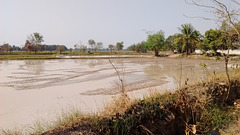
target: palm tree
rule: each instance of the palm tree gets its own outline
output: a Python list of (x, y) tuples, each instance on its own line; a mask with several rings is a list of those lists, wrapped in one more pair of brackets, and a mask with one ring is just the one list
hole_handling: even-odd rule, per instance
[(196, 47), (196, 45), (199, 41), (200, 35), (200, 33), (196, 30), (195, 29), (191, 24), (184, 24), (180, 26), (182, 27), (178, 29), (181, 31), (182, 36), (179, 38), (183, 38), (178, 40), (183, 42), (182, 47), (182, 52), (185, 52), (186, 50), (187, 54), (188, 54), (193, 51), (194, 47)]

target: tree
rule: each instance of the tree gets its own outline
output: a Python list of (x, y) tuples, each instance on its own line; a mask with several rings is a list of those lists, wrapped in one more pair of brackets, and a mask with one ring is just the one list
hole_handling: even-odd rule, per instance
[(124, 45), (122, 44), (125, 42), (118, 42), (117, 41), (116, 46), (117, 51), (119, 51), (123, 49)]
[[(225, 99), (226, 100), (228, 100), (231, 87), (231, 83), (230, 78), (228, 71), (229, 52), (230, 48), (232, 48), (233, 44), (233, 42), (239, 41), (240, 36), (240, 31), (236, 26), (236, 22), (240, 22), (240, 13), (239, 15), (240, 8), (239, 3), (234, 0), (228, 1), (230, 2), (234, 2), (229, 4), (232, 4), (236, 6), (232, 6), (230, 7), (235, 7), (237, 8), (233, 9), (228, 8), (231, 6), (228, 6), (219, 0), (208, 0), (208, 2), (208, 3), (202, 3), (202, 1), (200, 2), (196, 0), (190, 0), (193, 2), (191, 3), (187, 2), (187, 0), (185, 0), (187, 3), (211, 10), (212, 10), (217, 19), (215, 19), (215, 21), (223, 23), (224, 21), (226, 22), (226, 26), (229, 26), (233, 29), (229, 31), (221, 31), (224, 33), (228, 40), (226, 40), (227, 50), (227, 54), (224, 54), (225, 62), (225, 70), (228, 81), (228, 86), (227, 95)], [(206, 19), (205, 17), (203, 17), (201, 18)], [(211, 20), (213, 19), (211, 18), (209, 19)], [(210, 2), (212, 3), (208, 4)], [(210, 18), (207, 18), (208, 19)]]
[(179, 47), (175, 44), (174, 43), (175, 39), (179, 38), (178, 35), (179, 34), (173, 34), (175, 35), (171, 35), (165, 40), (164, 49), (165, 50), (169, 50), (173, 52), (175, 51), (179, 51), (180, 50), (181, 53), (181, 49), (178, 49)]
[(82, 53), (86, 52), (87, 48), (88, 47), (84, 45), (80, 45), (80, 51), (84, 52)]
[(10, 52), (10, 54), (13, 49), (12, 46), (7, 43), (3, 43), (5, 44), (3, 45), (2, 46), (3, 51), (6, 51), (7, 54), (9, 50)]
[(226, 45), (229, 53), (229, 49), (231, 49), (233, 44), (231, 43), (239, 41), (240, 35), (240, 30), (238, 26), (240, 25), (238, 25), (240, 22), (240, 13), (239, 15), (240, 8), (239, 3), (234, 0), (232, 0), (227, 3), (225, 1), (215, 0), (200, 1), (196, 0), (185, 0), (185, 2), (191, 5), (194, 5), (203, 8), (207, 9), (207, 10), (212, 12), (214, 14), (215, 18), (203, 17), (198, 17), (196, 18), (201, 18), (207, 20), (213, 20), (219, 23), (219, 21), (222, 25), (220, 29), (219, 29), (222, 33), (222, 35), (226, 36), (228, 40), (227, 39), (225, 43)]
[(186, 52), (188, 55), (191, 51), (192, 53), (196, 47), (196, 46), (199, 41), (200, 37), (200, 33), (197, 31), (195, 29), (191, 24), (185, 24), (181, 25), (181, 29), (180, 27), (179, 29), (182, 35), (182, 37), (178, 37), (181, 39), (178, 39), (178, 41), (183, 43), (182, 46), (182, 52)]
[(75, 50), (80, 50), (78, 51), (85, 52), (87, 50), (87, 46), (86, 46), (80, 42), (78, 43), (80, 44), (75, 44), (74, 46)]
[(111, 44), (109, 45), (108, 46), (108, 47), (111, 51), (112, 54), (112, 50), (116, 49), (115, 48), (115, 46)]
[(96, 44), (94, 40), (93, 39), (89, 39), (91, 40), (88, 40), (88, 43), (91, 49), (93, 50), (94, 49)]
[(103, 43), (101, 42), (97, 42), (96, 47), (99, 52), (100, 50), (103, 46)]
[(24, 50), (27, 51), (33, 51), (34, 49), (33, 45), (28, 41), (30, 40), (26, 40), (26, 42), (24, 46)]
[(213, 11), (212, 12), (216, 18), (202, 17), (193, 17), (196, 18), (201, 18), (207, 20), (214, 20), (214, 21), (222, 23), (224, 21), (226, 21), (230, 27), (232, 27), (235, 32), (235, 34), (236, 32), (239, 36), (240, 32), (236, 27), (236, 22), (239, 22), (240, 17), (239, 19), (240, 13), (239, 15), (240, 8), (239, 3), (234, 0), (229, 1), (228, 4), (230, 5), (227, 5), (226, 1), (225, 3), (219, 0), (209, 0), (205, 1), (193, 0), (185, 0), (185, 2), (191, 5), (193, 5), (207, 9), (211, 11)]
[(240, 32), (240, 21), (234, 25), (235, 29), (231, 27), (227, 22), (228, 21), (223, 21), (221, 27), (219, 28), (219, 32), (220, 31), (223, 38), (223, 41), (225, 45), (223, 49), (228, 49), (228, 50), (230, 49), (237, 48), (239, 47), (240, 49), (239, 43), (240, 39), (240, 35), (236, 33), (235, 28), (238, 31)]
[(184, 43), (183, 38), (184, 38), (183, 34), (175, 34), (174, 37), (174, 41), (173, 42), (175, 50), (179, 53), (180, 53), (184, 52), (182, 51), (183, 41)]
[(60, 45), (57, 47), (57, 51), (61, 52), (59, 53), (61, 54), (64, 50), (65, 52), (65, 48), (66, 48), (64, 45)]
[(144, 44), (146, 43), (143, 41), (142, 42), (135, 44), (132, 45), (127, 48), (128, 51), (136, 51), (138, 53), (146, 53), (147, 51), (147, 50)]
[(72, 50), (74, 49), (70, 48), (69, 51), (70, 54), (72, 54)]
[(161, 49), (163, 48), (165, 41), (164, 32), (162, 31), (160, 31), (155, 34), (149, 34), (148, 37), (147, 41), (144, 43), (144, 46), (149, 50), (150, 50), (154, 51), (155, 55), (155, 56), (159, 56), (159, 54), (158, 54)]
[(43, 36), (36, 32), (28, 36), (28, 41), (31, 45), (32, 46), (34, 51), (35, 51), (35, 55), (36, 53), (40, 47), (40, 46), (43, 41), (44, 43)]
[(130, 46), (126, 49), (129, 51), (136, 51), (136, 44), (134, 44)]
[(136, 44), (135, 49), (136, 52), (141, 53), (146, 53), (147, 51), (146, 47), (144, 46), (145, 42), (143, 40), (143, 42)]
[(226, 48), (224, 43), (224, 39), (225, 39), (222, 34), (221, 31), (217, 30), (213, 30), (211, 29), (205, 32), (205, 37), (203, 41), (203, 45), (204, 44), (208, 46), (206, 47), (205, 48), (212, 50), (215, 54), (218, 49), (222, 49)]
[(75, 44), (74, 47), (75, 51), (80, 51), (80, 47), (79, 44)]

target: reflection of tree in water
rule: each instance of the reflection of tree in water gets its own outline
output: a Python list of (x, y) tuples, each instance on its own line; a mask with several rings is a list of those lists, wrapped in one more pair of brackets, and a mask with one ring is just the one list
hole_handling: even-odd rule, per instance
[(60, 59), (59, 58), (58, 63), (62, 63), (66, 61), (65, 59)]
[(25, 63), (26, 68), (27, 66), (27, 70), (32, 71), (35, 75), (39, 75), (43, 72), (44, 68), (43, 63), (45, 62), (42, 60), (26, 60)]
[(90, 59), (92, 60), (88, 60), (88, 64), (89, 68), (94, 68), (96, 66), (102, 65), (106, 63), (101, 59)]
[(8, 65), (9, 63), (9, 61), (7, 60), (5, 61), (3, 61), (4, 66), (5, 65)]
[(87, 64), (87, 61), (89, 60), (85, 59), (77, 59), (73, 61), (75, 62), (73, 63), (75, 63), (78, 64), (76, 63), (83, 64)]

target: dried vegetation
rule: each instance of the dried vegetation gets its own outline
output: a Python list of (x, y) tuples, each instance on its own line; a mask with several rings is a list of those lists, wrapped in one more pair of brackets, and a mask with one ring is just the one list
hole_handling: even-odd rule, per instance
[(121, 97), (112, 104), (112, 106), (108, 106), (102, 114), (94, 117), (82, 118), (80, 122), (59, 128), (43, 133), (43, 135), (62, 134), (67, 134), (71, 135), (78, 134), (95, 134), (99, 135), (106, 134), (116, 134), (120, 135), (129, 134), (144, 134), (148, 135), (159, 134), (165, 135), (178, 134), (202, 134), (217, 133), (220, 131), (224, 131), (228, 126), (236, 121), (238, 111), (234, 106), (236, 100), (240, 98), (240, 73), (236, 69), (236, 72), (231, 74), (231, 88), (228, 96), (228, 82), (223, 75), (213, 75), (209, 81), (182, 88), (173, 93), (156, 94), (143, 100), (130, 101), (125, 95)]

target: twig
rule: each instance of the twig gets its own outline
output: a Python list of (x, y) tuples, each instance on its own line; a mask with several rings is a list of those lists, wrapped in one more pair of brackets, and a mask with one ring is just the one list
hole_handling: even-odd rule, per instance
[(145, 131), (151, 135), (154, 135), (151, 131), (144, 126), (142, 125), (138, 125), (145, 130)]
[(119, 72), (116, 67), (115, 67), (110, 59), (109, 58), (109, 62), (114, 69), (117, 74), (119, 80), (121, 84), (119, 85), (121, 85), (121, 89), (122, 95), (128, 98), (129, 100), (129, 98), (125, 92), (124, 83), (124, 82)]

